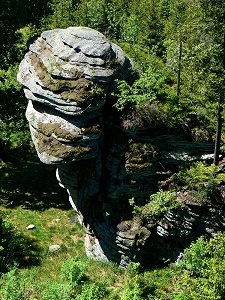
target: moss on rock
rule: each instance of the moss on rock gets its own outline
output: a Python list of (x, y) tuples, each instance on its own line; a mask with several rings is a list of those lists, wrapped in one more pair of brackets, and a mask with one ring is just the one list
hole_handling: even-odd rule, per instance
[(48, 137), (39, 132), (37, 135), (38, 142), (37, 143), (37, 150), (40, 154), (44, 152), (48, 155), (51, 156), (56, 157), (60, 159), (71, 158), (76, 159), (85, 158), (86, 155), (90, 155), (93, 149), (89, 146), (84, 146), (80, 145), (72, 146), (63, 144), (53, 137), (52, 136)]
[(39, 131), (45, 135), (45, 136), (49, 137), (53, 135), (57, 138), (63, 139), (64, 140), (73, 142), (82, 139), (82, 135), (72, 133), (62, 128), (61, 128), (60, 124), (56, 123), (40, 123), (38, 127), (38, 131)]
[(102, 131), (100, 125), (101, 124), (95, 124), (91, 126), (86, 128), (82, 128), (82, 133), (85, 134), (100, 134)]
[(125, 154), (126, 164), (126, 168), (128, 171), (131, 170), (142, 170), (151, 168), (153, 165), (154, 158), (157, 153), (155, 148), (154, 145), (147, 143), (136, 143), (131, 140), (130, 142), (129, 140), (129, 147)]
[(72, 79), (73, 80), (67, 79), (53, 78), (43, 63), (40, 59), (36, 54), (32, 53), (29, 57), (30, 57), (31, 63), (35, 70), (36, 74), (43, 84), (44, 87), (54, 92), (59, 92), (64, 89), (64, 90), (69, 89), (80, 89), (89, 88), (90, 91), (93, 84), (90, 80), (83, 78), (83, 73), (79, 72), (77, 72), (77, 78), (76, 80)]

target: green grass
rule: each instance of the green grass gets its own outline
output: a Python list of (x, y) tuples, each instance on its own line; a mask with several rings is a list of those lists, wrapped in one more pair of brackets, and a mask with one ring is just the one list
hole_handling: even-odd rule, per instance
[[(136, 272), (135, 265), (127, 270), (123, 270), (112, 262), (94, 261), (85, 256), (84, 241), (85, 232), (74, 216), (74, 211), (69, 208), (67, 192), (59, 188), (55, 176), (55, 171), (38, 162), (37, 159), (29, 160), (22, 159), (6, 165), (0, 169), (0, 212), (4, 212), (8, 215), (8, 219), (13, 225), (11, 236), (16, 243), (27, 244), (22, 248), (22, 256), (19, 260), (16, 253), (11, 253), (10, 259), (9, 273), (0, 275), (0, 300), (65, 300), (93, 300), (97, 299), (124, 300), (165, 299), (165, 294), (169, 295), (175, 285), (175, 280), (178, 270), (170, 268), (145, 272)], [(66, 263), (66, 272), (74, 272), (79, 275), (79, 272), (84, 272), (84, 279), (77, 283), (75, 274), (71, 283), (62, 273), (62, 267)], [(59, 244), (62, 248), (53, 254), (48, 251), (51, 244)], [(25, 228), (30, 224), (34, 224), (35, 228), (31, 231)], [(14, 254), (16, 266), (13, 267)], [(11, 251), (16, 251), (14, 245)]]
[[(137, 281), (146, 297), (151, 294), (157, 296), (155, 299), (164, 299), (159, 295), (164, 295), (170, 290), (173, 278), (177, 271), (175, 269), (169, 268), (134, 274), (132, 270), (123, 270), (113, 263), (100, 261), (94, 261), (86, 257), (84, 249), (84, 231), (78, 222), (74, 222), (73, 211), (52, 208), (41, 211), (27, 209), (19, 206), (14, 208), (6, 208), (0, 205), (0, 210), (7, 213), (11, 222), (13, 222), (16, 231), (19, 231), (27, 240), (31, 241), (31, 246), (32, 250), (26, 264), (20, 264), (14, 276), (18, 279), (11, 280), (12, 284), (17, 280), (22, 283), (16, 282), (17, 286), (25, 286), (23, 289), (27, 296), (23, 299), (38, 299), (42, 300), (42, 291), (50, 292), (54, 294), (52, 290), (54, 284), (56, 289), (67, 284), (62, 279), (61, 268), (64, 262), (70, 259), (75, 258), (84, 269), (87, 283), (83, 282), (78, 291), (83, 295), (79, 297), (88, 297), (86, 294), (93, 290), (97, 293), (94, 288), (103, 286), (107, 291), (101, 299), (120, 299), (129, 300), (130, 294), (126, 291), (132, 291), (137, 287), (132, 284)], [(48, 247), (52, 244), (58, 244), (62, 247), (58, 252), (50, 253)], [(32, 230), (27, 230), (26, 226), (32, 223), (36, 227)], [(2, 282), (3, 290), (5, 290), (6, 281)], [(145, 299), (132, 296), (134, 300)], [(0, 291), (0, 300), (9, 300), (2, 297)], [(18, 300), (21, 298), (12, 298), (12, 300)], [(87, 289), (84, 294), (84, 286)], [(7, 280), (10, 283), (10, 276)], [(10, 289), (15, 288), (10, 285)], [(57, 298), (48, 298), (50, 300)], [(154, 298), (145, 298), (149, 300)]]
[[(45, 277), (45, 273), (48, 278), (52, 275), (53, 277), (57, 276), (55, 265), (62, 261), (67, 257), (79, 255), (84, 255), (84, 250), (83, 241), (84, 233), (82, 228), (77, 222), (73, 223), (70, 221), (71, 211), (67, 211), (54, 208), (43, 210), (45, 211), (37, 211), (21, 208), (23, 207), (16, 207), (13, 209), (8, 209), (4, 207), (0, 207), (0, 211), (5, 211), (8, 215), (10, 220), (14, 225), (17, 231), (18, 231), (28, 240), (32, 241), (32, 255), (40, 262), (35, 267), (38, 278), (40, 273)], [(59, 244), (62, 248), (56, 253), (49, 253), (49, 246), (53, 244)], [(30, 224), (34, 224), (35, 228), (32, 230), (27, 230), (26, 227)], [(32, 256), (29, 260), (32, 261)]]

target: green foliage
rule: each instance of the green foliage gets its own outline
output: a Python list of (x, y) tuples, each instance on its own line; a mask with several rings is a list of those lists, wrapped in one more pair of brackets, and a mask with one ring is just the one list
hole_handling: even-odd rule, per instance
[[(16, 46), (17, 48), (18, 54), (21, 60), (23, 58), (24, 54), (27, 50), (27, 43), (30, 38), (36, 36), (41, 33), (39, 28), (34, 24), (30, 23), (23, 27), (18, 29), (17, 32), (19, 39)], [(17, 72), (14, 73), (15, 78), (16, 80), (16, 76)], [(20, 83), (19, 86), (21, 89)], [(17, 83), (18, 85), (18, 82)]]
[(2, 276), (0, 280), (1, 291), (0, 292), (0, 299), (3, 300), (21, 300), (26, 299), (26, 296), (24, 294), (24, 286), (25, 284), (23, 280), (17, 276), (16, 277), (17, 270), (18, 269), (14, 268), (7, 273)]
[(150, 201), (147, 205), (150, 211), (153, 216), (159, 215), (169, 210), (170, 209), (175, 209), (179, 207), (181, 205), (175, 201), (175, 197), (174, 193), (168, 191), (164, 192), (165, 191), (160, 191), (156, 193), (151, 195), (150, 197)]
[(131, 264), (129, 265), (127, 270), (129, 275), (132, 277), (137, 275), (140, 274), (141, 270), (141, 266), (140, 263), (131, 262), (133, 263), (129, 263)]
[(16, 65), (10, 65), (8, 69), (6, 70), (0, 70), (0, 79), (1, 77), (0, 86), (0, 90), (2, 91), (6, 91), (12, 89), (16, 90), (14, 91), (18, 91), (22, 88), (21, 87), (16, 78), (16, 75), (18, 71), (18, 64), (14, 64)]
[(23, 144), (28, 144), (30, 141), (30, 136), (27, 123), (24, 116), (27, 103), (23, 94), (20, 84), (16, 81), (16, 76), (18, 69), (18, 64), (9, 66), (8, 70), (0, 70), (0, 142), (4, 144), (7, 148), (14, 148), (19, 147)]
[(82, 290), (80, 294), (76, 296), (75, 300), (94, 300), (105, 299), (107, 292), (106, 288), (102, 285), (95, 283), (90, 283), (82, 286)]
[(126, 283), (121, 299), (122, 300), (142, 300), (145, 298), (142, 298), (142, 292), (138, 278), (139, 277), (134, 277), (133, 279)]
[(182, 203), (178, 202), (174, 193), (169, 191), (160, 191), (150, 196), (150, 202), (145, 205), (141, 210), (141, 218), (143, 219), (147, 219), (150, 217), (158, 217), (162, 215), (164, 213), (170, 210), (175, 210), (183, 207)]
[(84, 263), (78, 260), (78, 259), (73, 258), (71, 259), (66, 260), (62, 266), (61, 271), (62, 277), (65, 278), (68, 283), (71, 287), (75, 287), (84, 282), (86, 278), (85, 273), (87, 269), (87, 265)]
[(205, 260), (207, 256), (206, 241), (204, 237), (200, 237), (197, 241), (192, 243), (189, 248), (186, 249), (184, 253), (186, 259), (180, 260), (179, 265), (180, 267), (184, 268), (189, 271), (191, 275), (199, 275), (202, 269), (204, 269), (205, 265)]
[(41, 27), (42, 31), (45, 30), (53, 29), (58, 28), (66, 28), (70, 26), (74, 26), (77, 24), (76, 21), (75, 10), (77, 5), (77, 1), (71, 0), (53, 0), (48, 4), (50, 13), (43, 17)]
[(68, 300), (72, 299), (81, 300), (94, 300), (103, 299), (107, 292), (106, 287), (101, 282), (97, 283), (93, 283), (87, 276), (88, 267), (87, 262), (77, 258), (69, 258), (62, 264), (61, 271), (61, 282), (48, 282), (47, 286), (45, 285), (44, 289), (40, 288), (41, 292), (41, 299), (48, 300)]
[(178, 173), (174, 173), (171, 177), (167, 182), (170, 182), (170, 187), (178, 191), (187, 190), (191, 191), (194, 196), (201, 202), (204, 203), (213, 202), (214, 200), (218, 201), (220, 197), (220, 191), (219, 187), (225, 180), (225, 174), (220, 172), (220, 168), (213, 164), (207, 165), (202, 162), (196, 162), (189, 167), (191, 168), (182, 168)]
[(200, 188), (206, 186), (211, 181), (215, 182), (215, 184), (220, 184), (220, 183), (225, 181), (225, 174), (221, 173), (219, 173), (220, 169), (219, 167), (214, 165), (214, 164), (209, 165), (209, 166), (201, 162), (196, 162), (188, 169), (186, 171), (182, 176), (185, 183), (195, 188), (200, 187)]
[(141, 211), (141, 207), (135, 204), (135, 200), (133, 196), (132, 198), (131, 198), (128, 200), (130, 205), (133, 209), (133, 213), (136, 214), (140, 212)]
[(141, 74), (140, 78), (135, 81), (132, 86), (129, 85), (124, 81), (119, 82), (119, 91), (118, 100), (115, 106), (118, 110), (124, 109), (127, 103), (131, 103), (139, 107), (142, 107), (147, 104), (157, 101), (165, 103), (166, 101), (171, 102), (175, 101), (176, 97), (174, 88), (170, 85), (173, 81), (173, 73), (164, 65), (156, 58), (152, 57), (152, 60), (147, 70), (142, 74)]
[(71, 300), (74, 299), (70, 297), (70, 289), (71, 289), (70, 285), (56, 282), (46, 283), (45, 287), (46, 288), (41, 291), (41, 299), (46, 300)]
[(161, 216), (165, 213), (171, 210), (183, 209), (185, 206), (182, 202), (177, 200), (176, 194), (172, 191), (163, 191), (161, 190), (156, 193), (151, 195), (150, 197), (150, 201), (146, 204), (143, 206), (139, 206), (135, 204), (135, 200), (133, 196), (133, 198), (129, 199), (129, 203), (133, 208), (133, 213), (139, 215), (143, 222), (148, 221), (149, 218), (157, 218)]
[(26, 121), (20, 120), (16, 122), (14, 121), (9, 122), (11, 123), (5, 123), (7, 122), (0, 121), (0, 141), (4, 143), (4, 145), (8, 148), (18, 148), (22, 146), (22, 145), (29, 144), (31, 140), (28, 125), (28, 124), (24, 122)]
[(122, 34), (122, 40), (131, 44), (136, 44), (138, 41), (138, 32), (139, 30), (137, 21), (137, 15), (135, 14), (131, 14), (131, 15), (127, 17), (126, 22), (124, 22), (124, 24)]
[(102, 32), (105, 33), (107, 32), (107, 27), (108, 23), (107, 18), (107, 1), (103, 0), (91, 1), (93, 0), (84, 0), (83, 2), (82, 0), (78, 6), (77, 13), (77, 21), (79, 25), (81, 25), (93, 28)]
[(128, 299), (135, 300), (140, 300), (144, 299), (142, 296), (141, 279), (140, 281), (139, 274), (140, 264), (136, 263), (131, 263), (128, 268), (128, 274), (123, 291), (121, 298), (121, 300), (130, 300)]
[(0, 70), (0, 119), (6, 122), (7, 121), (12, 121), (13, 118), (17, 119), (15, 120), (20, 120), (25, 111), (25, 106), (27, 102), (24, 98), (20, 84), (17, 82), (16, 75), (18, 71), (18, 64), (14, 64), (16, 65), (12, 65), (6, 70)]
[[(199, 123), (212, 132), (215, 128), (216, 112), (216, 104), (220, 96), (224, 97), (223, 85), (224, 63), (224, 49), (223, 33), (224, 23), (221, 17), (223, 14), (224, 3), (220, 2), (212, 5), (205, 1), (187, 1), (173, 1), (171, 13), (165, 25), (166, 37), (164, 41), (167, 52), (167, 64), (177, 72), (180, 68), (181, 76), (181, 90), (179, 99), (180, 111), (185, 119), (192, 119), (192, 123), (195, 122), (199, 125)], [(178, 65), (178, 57), (177, 48), (180, 42), (182, 45), (181, 66)]]
[(201, 237), (187, 249), (186, 249), (184, 253), (185, 257), (183, 261), (180, 262), (180, 267), (187, 269), (183, 274), (179, 280), (178, 285), (178, 291), (173, 299), (195, 299), (193, 300), (202, 299), (223, 299), (225, 295), (225, 259), (225, 235), (222, 233), (218, 233), (214, 239), (212, 238), (208, 241), (207, 241)]
[(31, 0), (24, 2), (24, 0), (7, 0), (1, 1), (0, 22), (0, 28), (1, 32), (0, 41), (0, 52), (1, 58), (0, 65), (0, 69), (7, 69), (8, 67), (21, 59), (21, 51), (18, 51), (18, 44), (20, 41), (20, 34), (17, 30), (29, 24), (38, 24), (43, 14), (47, 12), (47, 0)]
[(131, 299), (136, 300), (142, 300), (146, 299), (157, 300), (172, 299), (172, 292), (174, 284), (173, 280), (176, 280), (176, 276), (180, 274), (180, 269), (169, 268), (157, 269), (149, 271), (142, 272), (139, 263), (131, 263), (127, 270), (126, 275), (121, 297), (119, 299), (127, 300)]

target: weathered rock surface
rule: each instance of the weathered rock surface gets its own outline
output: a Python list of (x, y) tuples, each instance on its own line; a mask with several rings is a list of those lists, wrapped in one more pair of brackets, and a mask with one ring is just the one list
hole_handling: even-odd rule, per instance
[(54, 244), (56, 245), (53, 245), (49, 246), (49, 251), (52, 252), (56, 252), (60, 250), (61, 249), (60, 245)]
[(99, 145), (102, 135), (102, 117), (101, 110), (106, 100), (107, 95), (116, 89), (117, 84), (115, 80), (119, 78), (124, 79), (131, 75), (132, 62), (128, 59), (117, 45), (107, 41), (103, 35), (95, 30), (84, 27), (75, 27), (66, 29), (58, 29), (44, 32), (29, 46), (29, 50), (20, 65), (18, 76), (18, 81), (23, 84), (25, 95), (29, 101), (26, 115), (30, 125), (32, 137), (39, 157), (44, 163), (57, 163), (70, 160), (75, 161), (82, 159), (92, 158), (99, 155)]
[(78, 219), (86, 230), (85, 246), (87, 255), (99, 259), (112, 260), (125, 267), (132, 261), (141, 261), (147, 264), (155, 263), (165, 258), (175, 259), (185, 246), (202, 233), (213, 235), (214, 228), (221, 228), (221, 212), (211, 207), (201, 207), (190, 205), (186, 211), (169, 211), (158, 219), (144, 223), (133, 215), (132, 208), (129, 204), (129, 199), (133, 197), (143, 204), (149, 199), (149, 195), (158, 190), (158, 182), (166, 178), (178, 165), (200, 159), (204, 159), (204, 155), (212, 154), (213, 146), (209, 143), (194, 143), (186, 140), (184, 136), (171, 134), (164, 127), (130, 128), (122, 126), (121, 115), (112, 107), (113, 99), (110, 94), (117, 89), (117, 79), (123, 79), (132, 82), (136, 76), (131, 61), (118, 46), (108, 41), (101, 33), (86, 27), (73, 27), (66, 29), (58, 29), (44, 32), (34, 41), (29, 43), (29, 50), (20, 65), (18, 79), (24, 86), (25, 95), (29, 101), (26, 114), (30, 127), (31, 133), (38, 155), (42, 162), (57, 165), (56, 175), (60, 185), (68, 190), (70, 204), (77, 213)]

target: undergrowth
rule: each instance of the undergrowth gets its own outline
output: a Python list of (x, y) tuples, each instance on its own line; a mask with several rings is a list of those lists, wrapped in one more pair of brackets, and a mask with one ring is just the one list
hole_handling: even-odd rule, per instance
[[(17, 206), (13, 207), (1, 206), (0, 223), (0, 300), (91, 300), (105, 299), (114, 300), (143, 300), (147, 299), (158, 300), (215, 300), (224, 299), (225, 293), (225, 235), (219, 232), (214, 239), (206, 239), (201, 237), (184, 251), (184, 257), (178, 263), (156, 269), (145, 270), (137, 263), (132, 263), (127, 270), (121, 269), (115, 264), (108, 262), (90, 260), (84, 253), (84, 232), (73, 211), (60, 208), (31, 209), (25, 206)], [(181, 170), (164, 183), (164, 188), (170, 186), (170, 191), (161, 190), (151, 196), (148, 203), (142, 207), (136, 206), (134, 198), (130, 199), (134, 212), (146, 220), (150, 217), (159, 218), (169, 210), (182, 209), (183, 204), (176, 199), (178, 191), (184, 192), (188, 190), (198, 191), (209, 186), (209, 181), (217, 189), (224, 180), (224, 176), (217, 167), (204, 165), (198, 163), (185, 170)], [(61, 245), (59, 251), (51, 253), (48, 247), (53, 244)], [(32, 231), (25, 228), (30, 224), (34, 223), (35, 227)], [(204, 199), (210, 200), (209, 193)]]
[[(150, 272), (142, 272), (139, 264), (133, 264), (126, 270), (120, 268), (113, 263), (100, 261), (93, 261), (86, 257), (83, 244), (84, 234), (83, 230), (74, 218), (72, 212), (64, 211), (57, 209), (49, 209), (43, 212), (33, 211), (19, 207), (12, 209), (7, 209), (1, 206), (1, 210), (5, 212), (6, 217), (3, 221), (3, 227), (10, 231), (17, 232), (23, 239), (17, 240), (17, 246), (24, 245), (24, 240), (29, 240), (32, 254), (30, 248), (24, 249), (24, 255), (30, 257), (29, 263), (24, 264), (16, 260), (16, 256), (14, 252), (14, 260), (6, 271), (2, 272), (0, 283), (0, 300), (7, 300), (35, 299), (40, 300), (70, 300), (74, 299), (78, 300), (121, 299), (125, 300), (136, 299), (151, 299), (151, 293), (160, 295), (160, 290), (162, 286), (165, 288), (171, 284), (172, 276), (163, 278), (163, 273), (168, 274), (168, 268), (164, 270), (159, 271), (160, 275), (156, 274), (149, 280), (147, 275)], [(54, 243), (60, 244), (61, 248), (58, 252), (50, 253), (47, 247)], [(32, 222), (36, 227), (32, 230), (27, 230), (25, 226)], [(37, 258), (36, 264), (32, 263), (32, 259)], [(156, 279), (158, 283), (156, 287), (153, 283)], [(3, 257), (2, 246), (0, 256)], [(169, 272), (177, 272), (172, 268)]]

